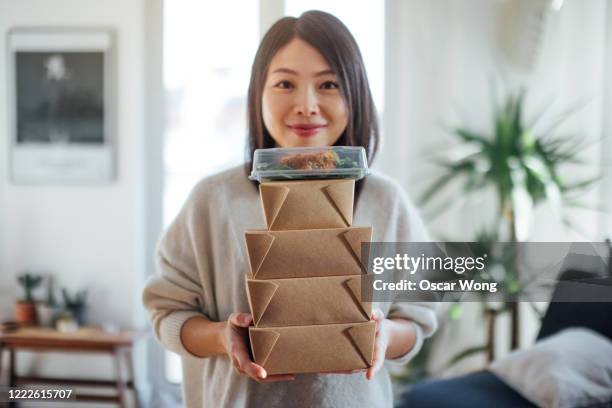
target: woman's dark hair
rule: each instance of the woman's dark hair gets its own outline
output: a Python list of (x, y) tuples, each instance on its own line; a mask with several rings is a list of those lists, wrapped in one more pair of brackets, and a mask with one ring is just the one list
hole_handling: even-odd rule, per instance
[[(275, 147), (275, 142), (264, 125), (262, 114), (262, 95), (268, 69), (271, 61), (278, 51), (296, 37), (301, 39), (320, 52), (337, 77), (341, 93), (349, 110), (349, 118), (347, 128), (334, 144), (342, 146), (363, 146), (366, 150), (368, 162), (372, 163), (379, 146), (379, 131), (376, 112), (369, 86), (363, 60), (356, 42), (347, 27), (335, 16), (321, 11), (314, 10), (303, 13), (300, 17), (285, 17), (277, 21), (267, 32), (261, 42), (254, 59), (248, 92), (248, 120), (247, 171), (250, 171), (251, 163), (255, 149)], [(357, 198), (363, 185), (359, 181), (356, 186), (356, 196)]]

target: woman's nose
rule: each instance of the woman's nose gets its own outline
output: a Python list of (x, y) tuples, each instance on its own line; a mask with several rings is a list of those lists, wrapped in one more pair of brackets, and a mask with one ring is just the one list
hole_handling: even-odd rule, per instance
[(302, 116), (308, 116), (315, 115), (319, 114), (319, 103), (317, 95), (315, 90), (308, 88), (296, 93), (296, 99), (294, 105), (294, 109), (296, 114)]

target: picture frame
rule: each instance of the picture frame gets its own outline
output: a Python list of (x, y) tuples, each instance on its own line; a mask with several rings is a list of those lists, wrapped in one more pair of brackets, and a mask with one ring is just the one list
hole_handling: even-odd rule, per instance
[(115, 127), (114, 96), (115, 92), (114, 31), (110, 29), (62, 28), (12, 28), (7, 34), (8, 68), (8, 116), (10, 125), (9, 173), (14, 184), (50, 185), (55, 184), (104, 184), (115, 181), (115, 151), (114, 147)]

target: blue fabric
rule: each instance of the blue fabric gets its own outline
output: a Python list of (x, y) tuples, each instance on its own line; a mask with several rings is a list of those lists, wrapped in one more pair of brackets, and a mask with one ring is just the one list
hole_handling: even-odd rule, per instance
[(415, 385), (406, 393), (397, 406), (403, 408), (415, 407), (420, 408), (477, 408), (481, 407), (510, 408), (532, 408), (536, 406), (507, 386), (495, 375), (487, 371), (483, 371), (451, 379), (428, 381)]

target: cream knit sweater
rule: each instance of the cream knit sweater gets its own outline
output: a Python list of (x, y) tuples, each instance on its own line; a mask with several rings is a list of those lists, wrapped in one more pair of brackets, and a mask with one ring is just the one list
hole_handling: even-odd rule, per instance
[[(164, 347), (181, 355), (183, 365), (183, 391), (185, 405), (190, 408), (215, 407), (391, 407), (393, 402), (390, 378), (386, 366), (369, 382), (363, 373), (349, 375), (331, 374), (320, 375), (312, 374), (297, 375), (294, 381), (261, 384), (235, 373), (228, 358), (224, 356), (203, 359), (190, 354), (183, 346), (180, 339), (181, 326), (190, 317), (203, 314), (212, 321), (224, 321), (233, 311), (249, 312), (243, 277), (249, 268), (243, 235), (246, 229), (266, 229), (258, 192), (246, 177), (242, 167), (237, 167), (202, 180), (195, 186), (179, 214), (162, 236), (158, 249), (159, 276), (149, 282), (144, 290), (143, 299), (157, 338)], [(396, 184), (388, 178), (375, 173), (368, 177), (354, 211), (353, 226), (373, 226), (373, 241), (428, 241), (429, 237), (417, 212)], [(410, 352), (396, 360), (387, 360), (387, 364), (405, 364), (420, 350), (424, 338), (428, 337), (436, 330), (436, 319), (432, 304), (398, 303), (375, 304), (389, 317), (399, 317), (413, 320), (417, 329), (417, 343)]]

